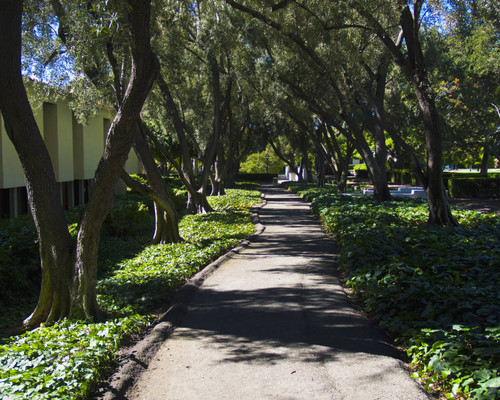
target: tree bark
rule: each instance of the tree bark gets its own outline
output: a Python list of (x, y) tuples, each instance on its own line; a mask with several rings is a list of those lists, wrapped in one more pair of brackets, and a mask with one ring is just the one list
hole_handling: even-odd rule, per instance
[(319, 129), (314, 133), (315, 157), (315, 166), (317, 177), (317, 187), (320, 188), (325, 187), (326, 182), (325, 177), (325, 155), (321, 145), (322, 135)]
[(77, 238), (75, 269), (72, 298), (72, 309), (70, 315), (76, 317), (83, 317), (90, 320), (98, 319), (100, 312), (96, 298), (97, 270), (97, 255), (101, 226), (113, 205), (114, 188), (128, 156), (132, 143), (132, 130), (138, 122), (139, 114), (154, 81), (158, 66), (151, 50), (149, 29), (150, 19), (150, 1), (129, 0), (129, 28), (130, 32), (131, 62), (130, 78), (123, 99), (109, 130), (106, 139), (104, 153), (99, 163), (94, 180), (93, 191), (83, 215)]
[(153, 237), (153, 244), (166, 243), (173, 243), (183, 241), (180, 237), (178, 229), (171, 229), (176, 226), (169, 221), (168, 216), (172, 211), (172, 207), (169, 200), (147, 185), (133, 178), (124, 170), (121, 171), (120, 177), (125, 184), (130, 188), (148, 197), (155, 202), (155, 213), (159, 211), (163, 214), (157, 218), (157, 224), (164, 225), (156, 228), (165, 231), (161, 233), (161, 237), (165, 238), (165, 241), (160, 240), (156, 241)]
[(0, 13), (0, 57), (0, 107), (5, 123), (6, 131), (18, 154), (24, 171), (29, 205), (38, 234), (42, 276), (41, 290), (37, 306), (34, 311), (24, 322), (25, 327), (32, 328), (45, 321), (52, 322), (67, 315), (70, 307), (70, 285), (72, 273), (72, 243), (59, 196), (59, 192), (49, 154), (35, 121), (24, 87), (21, 74), (21, 23), (23, 6), (20, 0), (6, 0), (2, 5)]
[[(436, 108), (432, 90), (429, 86), (424, 76), (416, 76), (413, 82), (414, 89), (416, 93), (419, 105), (422, 112), (426, 139), (427, 161), (426, 185), (424, 186), (427, 196), (429, 207), (429, 214), (428, 223), (435, 225), (458, 225), (458, 223), (452, 214), (446, 194), (442, 177), (442, 135), (438, 112)], [(419, 63), (423, 63), (423, 55), (419, 59)]]
[(442, 139), (441, 130), (439, 124), (439, 116), (435, 106), (433, 97), (427, 93), (430, 89), (422, 82), (414, 85), (424, 122), (426, 140), (427, 158), (427, 166), (426, 181), (424, 187), (427, 197), (429, 208), (429, 214), (428, 223), (435, 225), (458, 225), (457, 220), (453, 217), (446, 194), (442, 177)]
[(322, 134), (323, 138), (322, 143), (322, 147), (324, 150), (325, 158), (329, 160), (329, 164), (336, 177), (336, 183), (340, 192), (342, 193), (346, 191), (349, 166), (350, 160), (354, 151), (354, 147), (352, 143), (348, 141), (345, 153), (343, 153), (333, 129), (327, 123), (322, 123), (319, 130)]
[[(446, 195), (442, 179), (442, 135), (438, 112), (436, 108), (433, 94), (427, 78), (424, 59), (419, 36), (420, 32), (420, 24), (419, 20), (423, 2), (419, 0), (414, 2), (412, 10), (405, 1), (398, 2), (401, 8), (400, 17), (401, 32), (396, 43), (377, 20), (375, 16), (371, 14), (359, 3), (353, 3), (353, 6), (365, 20), (368, 25), (387, 48), (393, 59), (412, 85), (416, 94), (419, 107), (422, 113), (426, 141), (427, 159), (427, 170), (425, 175), (424, 186), (429, 206), (429, 214), (428, 223), (438, 225), (459, 225), (453, 216)], [(406, 44), (407, 56), (401, 50), (400, 45), (403, 38)]]
[[(164, 195), (165, 191), (161, 178), (149, 148), (148, 144), (139, 146), (134, 141), (134, 147), (139, 158), (146, 172), (147, 178), (151, 180), (150, 184), (155, 187), (157, 192), (162, 194), (162, 205), (154, 204), (155, 214), (155, 229), (153, 239), (153, 243), (166, 243), (179, 241), (180, 237), (178, 233), (178, 219), (168, 195)], [(116, 109), (120, 106), (123, 100), (123, 94), (124, 86), (122, 69), (124, 65), (120, 66), (114, 54), (114, 44), (110, 41), (106, 43), (106, 51), (113, 73), (114, 90), (117, 102)], [(58, 36), (66, 46), (71, 45), (70, 34), (71, 36), (71, 30), (67, 23), (63, 23), (67, 18), (67, 14), (63, 6), (59, 0), (51, 0), (51, 4), (59, 20)], [(95, 67), (87, 67), (85, 69), (85, 73), (95, 86), (99, 89), (102, 84), (95, 80), (96, 74)], [(165, 205), (170, 205), (167, 207), (170, 211), (165, 210)]]
[(142, 164), (146, 174), (147, 179), (155, 195), (154, 201), (155, 217), (155, 229), (152, 242), (153, 244), (164, 243), (173, 243), (181, 241), (179, 230), (179, 220), (175, 208), (166, 188), (161, 174), (146, 139), (144, 129), (139, 128), (145, 125), (141, 123), (134, 130), (134, 148)]
[(483, 149), (483, 154), (481, 162), (481, 166), (480, 173), (481, 175), (486, 176), (488, 175), (488, 166), (490, 154), (488, 147), (488, 145), (485, 145)]

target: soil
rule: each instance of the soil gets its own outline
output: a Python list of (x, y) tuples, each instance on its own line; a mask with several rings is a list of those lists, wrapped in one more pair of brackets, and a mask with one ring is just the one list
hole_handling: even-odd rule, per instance
[(489, 199), (477, 198), (457, 198), (450, 200), (450, 204), (455, 207), (477, 211), (483, 213), (493, 213), (496, 215), (500, 216), (500, 198)]

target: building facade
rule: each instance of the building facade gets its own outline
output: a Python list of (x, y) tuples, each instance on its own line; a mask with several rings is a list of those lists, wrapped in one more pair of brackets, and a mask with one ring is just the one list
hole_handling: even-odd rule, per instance
[[(65, 209), (86, 203), (92, 188), (92, 183), (98, 163), (103, 154), (106, 135), (113, 117), (112, 113), (103, 111), (83, 125), (78, 123), (66, 101), (45, 102), (34, 111), (36, 121), (49, 152), (58, 184), (60, 193), (61, 203)], [(14, 217), (28, 212), (27, 196), (24, 176), (20, 161), (12, 143), (6, 133), (2, 116), (0, 114), (0, 217)], [(142, 172), (142, 166), (132, 149), (124, 169), (129, 173), (136, 174)], [(120, 182), (117, 186), (117, 191), (123, 191), (125, 186)]]

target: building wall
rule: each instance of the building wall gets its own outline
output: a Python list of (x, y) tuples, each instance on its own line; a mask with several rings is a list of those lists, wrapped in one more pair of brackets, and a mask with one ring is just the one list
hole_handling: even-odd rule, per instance
[[(61, 196), (61, 202), (65, 208), (86, 202), (90, 193), (96, 168), (103, 153), (106, 135), (113, 117), (110, 113), (102, 112), (84, 125), (78, 124), (65, 100), (57, 102), (44, 102), (42, 106), (37, 108), (35, 112), (35, 119), (48, 149), (52, 162), (56, 179), (59, 184)], [(21, 164), (13, 145), (5, 131), (3, 120), (0, 114), (0, 216), (15, 216), (26, 211), (26, 193), (24, 189), (25, 182)], [(142, 167), (135, 153), (131, 150), (125, 168), (127, 172), (136, 174), (142, 172)], [(118, 186), (123, 192), (123, 185)]]
[(106, 134), (105, 125), (105, 120), (104, 115), (100, 114), (89, 121), (85, 127), (73, 120), (73, 140), (74, 144), (73, 151), (75, 163), (75, 179), (92, 179), (100, 159), (104, 150), (104, 143)]
[(24, 186), (24, 175), (19, 158), (12, 143), (5, 132), (4, 122), (0, 113), (0, 188), (12, 188)]

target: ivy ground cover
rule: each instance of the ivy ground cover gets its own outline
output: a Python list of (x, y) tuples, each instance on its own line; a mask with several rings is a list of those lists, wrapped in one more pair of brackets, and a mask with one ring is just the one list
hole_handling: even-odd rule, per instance
[(460, 228), (426, 226), (428, 212), (426, 203), (413, 201), (395, 201), (378, 204), (365, 197), (350, 197), (337, 194), (334, 187), (323, 189), (311, 189), (296, 184), (295, 190), (312, 202), (313, 211), (321, 217), (328, 231), (337, 237), (341, 247), (341, 267), (347, 277), (345, 284), (352, 289), (362, 302), (364, 307), (396, 340), (399, 345), (406, 350), (414, 370), (413, 376), (421, 381), (429, 391), (451, 398), (500, 399), (499, 365), (500, 361), (500, 221), (496, 216), (456, 210), (454, 214), (460, 222)]
[[(158, 308), (166, 305), (177, 289), (191, 276), (254, 232), (249, 207), (260, 202), (259, 191), (229, 190), (226, 196), (211, 197), (209, 201), (216, 211), (207, 214), (186, 216), (181, 220), (180, 230), (184, 243), (144, 246), (151, 232), (143, 227), (144, 220), (151, 222), (148, 206), (136, 195), (116, 203), (125, 208), (113, 211), (105, 229), (103, 240), (104, 246), (100, 262), (101, 278), (98, 283), (98, 300), (101, 307), (109, 316), (107, 321), (99, 323), (89, 323), (81, 321), (63, 321), (54, 325), (42, 327), (22, 335), (3, 339), (0, 343), (0, 396), (1, 400), (28, 399), (85, 399), (96, 383), (110, 372), (116, 361), (117, 350), (146, 329), (154, 320), (154, 313)], [(130, 226), (130, 220), (136, 221), (135, 226)]]

